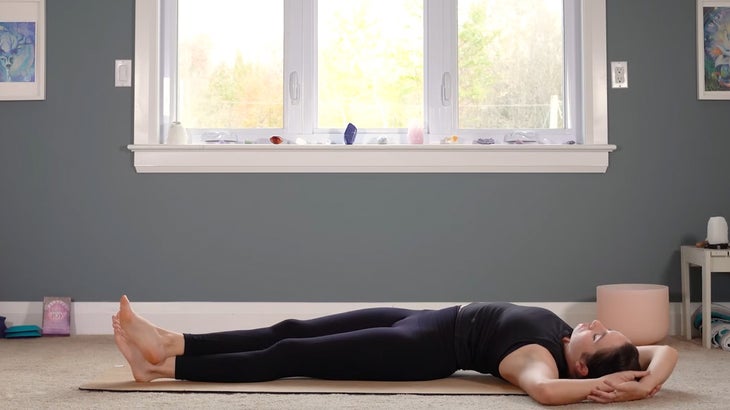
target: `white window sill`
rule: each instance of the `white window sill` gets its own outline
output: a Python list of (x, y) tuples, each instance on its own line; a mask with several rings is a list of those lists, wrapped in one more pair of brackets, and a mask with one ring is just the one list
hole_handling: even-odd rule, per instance
[(412, 173), (606, 173), (609, 153), (616, 149), (615, 145), (432, 145), (229, 145), (182, 145), (136, 144), (127, 146), (134, 154), (134, 167), (140, 173)]

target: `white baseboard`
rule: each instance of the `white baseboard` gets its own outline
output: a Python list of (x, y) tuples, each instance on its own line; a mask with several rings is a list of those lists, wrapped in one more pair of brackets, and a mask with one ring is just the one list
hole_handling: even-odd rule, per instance
[[(161, 327), (188, 333), (201, 333), (235, 329), (245, 329), (267, 326), (288, 318), (306, 319), (361, 308), (391, 306), (415, 309), (434, 309), (456, 305), (464, 302), (442, 303), (414, 302), (404, 303), (314, 303), (280, 302), (132, 302), (135, 311)], [(71, 334), (76, 335), (95, 335), (112, 334), (111, 318), (118, 310), (118, 302), (73, 302)], [(554, 312), (571, 325), (592, 320), (596, 317), (596, 302), (561, 302), (523, 303), (515, 302), (523, 305), (544, 307)], [(6, 325), (34, 324), (42, 326), (42, 302), (0, 302), (0, 315), (6, 317)], [(670, 335), (677, 335), (681, 333), (681, 303), (670, 303)], [(700, 304), (692, 304), (692, 312)]]

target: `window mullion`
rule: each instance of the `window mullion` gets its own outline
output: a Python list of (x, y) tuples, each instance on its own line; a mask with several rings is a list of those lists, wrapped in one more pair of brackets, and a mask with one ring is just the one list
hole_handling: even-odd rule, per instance
[(580, 140), (582, 133), (583, 122), (580, 108), (582, 105), (581, 97), (582, 93), (582, 77), (580, 65), (582, 50), (580, 27), (580, 0), (565, 0), (563, 9), (564, 19), (564, 50), (565, 56), (564, 67), (565, 91), (564, 89), (565, 100), (564, 104), (565, 114), (565, 127), (568, 132), (575, 136), (575, 140)]
[(284, 0), (284, 65), (283, 80), (285, 133), (297, 135), (304, 133), (306, 116), (305, 111), (309, 106), (304, 96), (304, 91), (306, 82), (304, 72), (305, 51), (304, 38), (301, 34), (304, 30), (306, 17), (306, 2), (294, 0)]
[(426, 118), (428, 131), (432, 139), (447, 135), (451, 135), (457, 127), (458, 78), (457, 73), (457, 36), (458, 30), (457, 11), (457, 0), (425, 0), (425, 50)]
[(317, 0), (300, 0), (303, 6), (302, 15), (302, 29), (301, 33), (302, 43), (302, 78), (303, 83), (302, 92), (304, 105), (302, 133), (311, 135), (316, 125), (316, 119), (318, 103), (317, 102), (317, 28)]
[(166, 141), (168, 128), (173, 121), (179, 121), (180, 115), (180, 104), (178, 90), (180, 85), (179, 78), (178, 55), (178, 0), (165, 0), (161, 2), (162, 13), (161, 36), (163, 54), (161, 66), (162, 81), (160, 90), (162, 97), (160, 127), (160, 135), (163, 141)]

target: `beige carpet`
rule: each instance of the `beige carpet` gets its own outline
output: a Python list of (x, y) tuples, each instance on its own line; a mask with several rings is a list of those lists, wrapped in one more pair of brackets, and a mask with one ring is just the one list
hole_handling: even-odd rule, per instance
[[(196, 394), (180, 393), (128, 392), (124, 393), (80, 390), (79, 386), (117, 365), (125, 363), (114, 344), (112, 336), (72, 336), (72, 337), (19, 340), (0, 339), (0, 409), (189, 409), (324, 410), (434, 409), (485, 410), (545, 409), (527, 396), (511, 395), (428, 395), (403, 394), (300, 394), (252, 393), (225, 394), (219, 393)], [(606, 406), (593, 403), (586, 403), (568, 406), (569, 410), (600, 409), (730, 409), (730, 394), (727, 387), (730, 380), (730, 352), (703, 349), (697, 340), (690, 342), (670, 337), (667, 342), (679, 349), (680, 355), (677, 369), (658, 394), (652, 399)]]
[(438, 380), (415, 382), (340, 381), (333, 381), (304, 378), (294, 378), (255, 383), (212, 383), (194, 382), (165, 379), (147, 383), (139, 383), (134, 381), (129, 368), (123, 364), (110, 369), (100, 376), (80, 386), (81, 390), (90, 390), (126, 392), (183, 392), (226, 393), (275, 393), (344, 394), (410, 394), (433, 395), (526, 395), (522, 390), (495, 377), (468, 372), (459, 372), (451, 377)]

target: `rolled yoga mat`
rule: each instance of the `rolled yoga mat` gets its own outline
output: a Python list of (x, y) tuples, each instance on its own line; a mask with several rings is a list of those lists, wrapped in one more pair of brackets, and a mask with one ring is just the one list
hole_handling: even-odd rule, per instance
[(727, 351), (730, 351), (730, 322), (725, 320), (713, 319), (712, 322), (711, 332), (712, 336), (712, 344), (715, 346)]
[[(712, 345), (727, 351), (730, 351), (730, 308), (719, 304), (712, 304), (711, 307), (710, 323), (711, 325)], [(693, 314), (691, 319), (694, 327), (701, 331), (702, 325), (702, 306), (699, 306)]]

